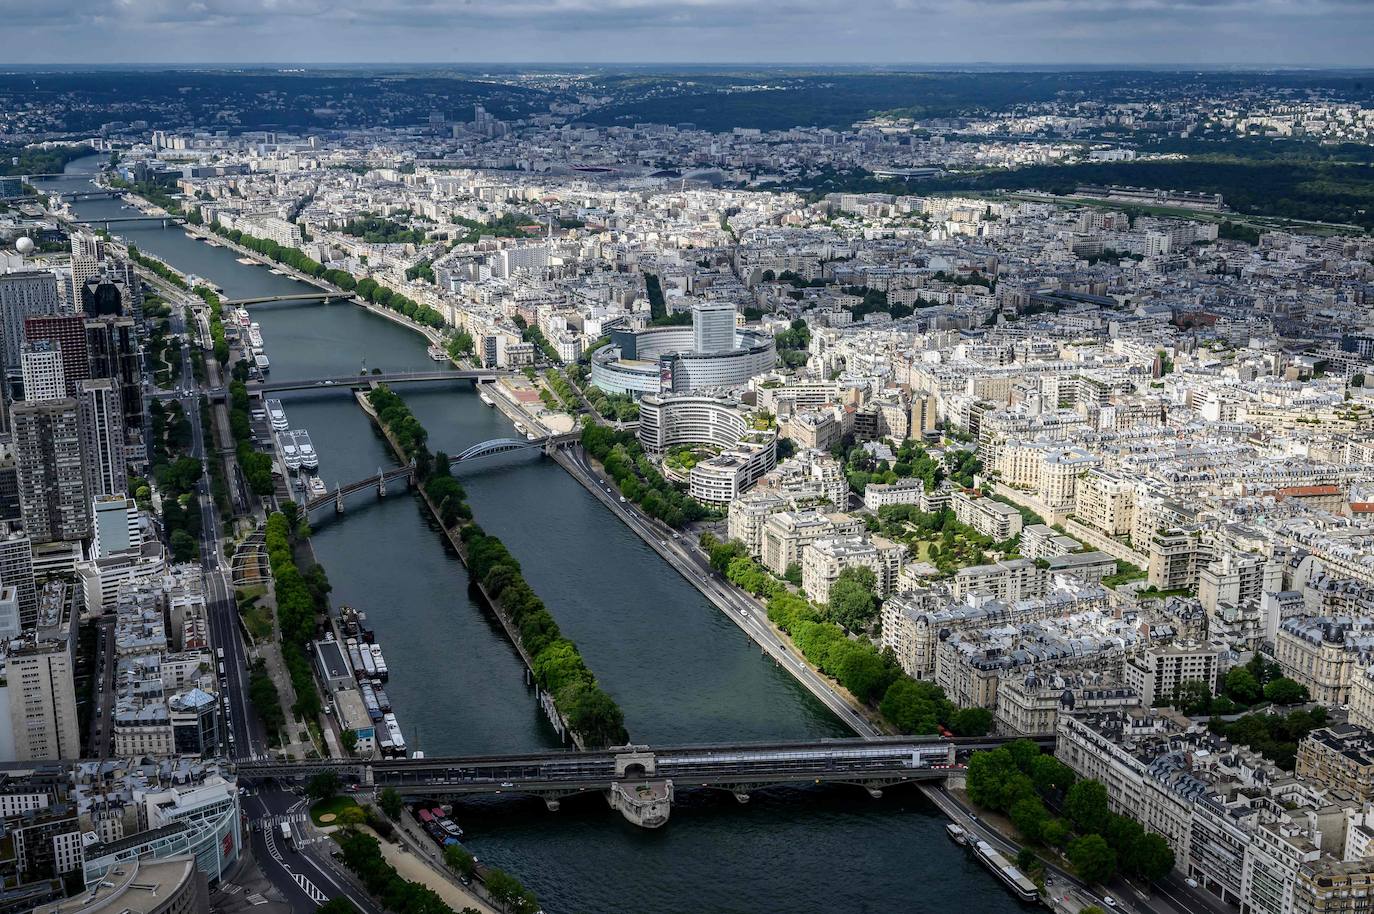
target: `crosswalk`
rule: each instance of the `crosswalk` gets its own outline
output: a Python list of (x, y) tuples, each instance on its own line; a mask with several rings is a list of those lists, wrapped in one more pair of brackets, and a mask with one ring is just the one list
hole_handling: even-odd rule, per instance
[(277, 838), (280, 834), (280, 825), (285, 822), (290, 826), (294, 840), (298, 847), (311, 842), (301, 837), (305, 831), (303, 827), (308, 815), (305, 811), (298, 809), (288, 813), (264, 817), (260, 820), (266, 849), (275, 862), (283, 867), (310, 900), (319, 905), (328, 900), (328, 896), (303, 874), (293, 871), (290, 863), (285, 859), (277, 845)]
[(329, 898), (306, 877), (298, 872), (292, 874), (294, 880), (308, 896), (313, 901), (317, 904), (321, 904)]

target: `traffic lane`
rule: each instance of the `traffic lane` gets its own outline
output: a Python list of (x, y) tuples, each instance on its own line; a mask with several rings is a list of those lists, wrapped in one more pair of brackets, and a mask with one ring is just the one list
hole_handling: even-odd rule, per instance
[[(252, 799), (261, 811), (256, 820), (261, 827), (254, 832), (265, 855), (262, 860), (272, 860), (286, 875), (295, 891), (293, 897), (301, 899), (306, 906), (297, 909), (293, 901), (293, 910), (312, 912), (318, 905), (300, 885), (295, 882), (293, 874), (298, 872), (318, 888), (333, 897), (346, 896), (366, 914), (383, 914), (365, 893), (358, 890), (343, 879), (341, 871), (331, 873), (332, 867), (307, 850), (293, 851), (287, 848), (278, 848), (280, 862), (267, 851), (265, 833), (268, 829), (267, 818), (289, 814), (304, 805), (302, 801), (295, 793), (269, 788), (255, 793)], [(280, 880), (274, 880), (274, 884), (281, 886)]]

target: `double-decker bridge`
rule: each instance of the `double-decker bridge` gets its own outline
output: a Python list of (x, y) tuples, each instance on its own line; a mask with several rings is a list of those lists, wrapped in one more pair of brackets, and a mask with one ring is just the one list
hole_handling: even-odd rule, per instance
[[(540, 797), (553, 810), (562, 798), (601, 791), (611, 805), (637, 826), (656, 827), (667, 822), (675, 790), (702, 788), (729, 791), (743, 804), (752, 790), (778, 785), (832, 783), (857, 785), (877, 797), (885, 787), (959, 775), (970, 752), (995, 748), (1011, 740), (1007, 737), (951, 738), (919, 736), (741, 744), (717, 744), (655, 747), (636, 745), (589, 751), (561, 750), (528, 754), (410, 759), (330, 759), (293, 761), (265, 758), (236, 760), (239, 778), (302, 778), (328, 771), (371, 789), (393, 788), (403, 795), (428, 798), (502, 794)], [(1053, 734), (1029, 737), (1044, 747), (1054, 745)]]

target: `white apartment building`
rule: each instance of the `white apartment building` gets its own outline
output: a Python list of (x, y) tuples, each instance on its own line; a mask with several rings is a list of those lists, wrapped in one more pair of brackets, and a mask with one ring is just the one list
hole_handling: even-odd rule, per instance
[(803, 589), (809, 599), (818, 604), (826, 604), (830, 601), (831, 589), (845, 568), (868, 567), (874, 574), (877, 595), (882, 598), (891, 592), (905, 559), (906, 547), (878, 536), (856, 535), (820, 539), (806, 545), (802, 551)]
[(66, 641), (37, 641), (30, 639), (11, 650), (5, 659), (7, 707), (15, 761), (31, 761), (81, 758), (81, 752), (71, 653)]

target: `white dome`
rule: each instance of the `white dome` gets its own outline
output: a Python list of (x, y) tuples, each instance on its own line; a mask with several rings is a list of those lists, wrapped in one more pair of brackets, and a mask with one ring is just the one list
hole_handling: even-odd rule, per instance
[(21, 255), (27, 255), (32, 253), (35, 247), (33, 240), (26, 236), (21, 236), (15, 243), (15, 249)]

